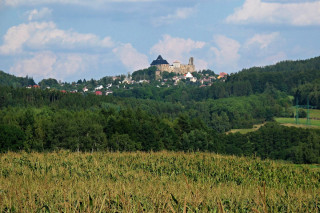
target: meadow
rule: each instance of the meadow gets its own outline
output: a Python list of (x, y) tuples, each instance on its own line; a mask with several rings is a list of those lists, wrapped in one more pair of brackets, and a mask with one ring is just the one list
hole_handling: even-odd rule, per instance
[[(306, 118), (299, 118), (299, 122), (300, 123), (296, 124), (296, 119), (294, 118), (287, 118), (279, 117), (274, 119), (280, 123), (288, 126), (292, 126), (301, 127), (306, 126), (307, 120)], [(308, 128), (320, 128), (320, 110), (316, 109), (310, 109), (309, 112), (310, 121), (310, 125), (308, 125)], [(292, 107), (293, 110), (296, 110), (294, 109), (296, 108)], [(305, 112), (307, 112), (306, 108), (305, 110), (304, 108)]]
[(320, 167), (316, 165), (298, 165), (285, 162), (267, 160), (263, 161), (255, 157), (241, 157), (227, 156), (208, 153), (156, 152), (113, 153), (107, 152), (85, 153), (77, 153), (65, 151), (48, 153), (12, 153), (0, 154), (0, 212), (7, 212), (320, 212)]
[(305, 118), (299, 118), (299, 122), (300, 123), (296, 124), (296, 120), (293, 118), (275, 118), (275, 122), (276, 121), (281, 124), (289, 126), (301, 127), (310, 128), (320, 128), (320, 120), (318, 120), (310, 119), (310, 125), (306, 125), (307, 121), (307, 119)]

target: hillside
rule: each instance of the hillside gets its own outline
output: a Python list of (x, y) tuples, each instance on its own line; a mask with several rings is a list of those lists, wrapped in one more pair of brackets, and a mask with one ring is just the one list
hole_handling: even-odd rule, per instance
[[(226, 98), (234, 96), (247, 96), (253, 94), (260, 94), (265, 92), (274, 93), (278, 91), (294, 96), (299, 95), (296, 91), (300, 87), (307, 84), (312, 84), (317, 85), (316, 81), (320, 79), (320, 56), (312, 59), (293, 61), (286, 61), (277, 63), (277, 64), (264, 67), (255, 67), (243, 70), (228, 76), (225, 81), (217, 80), (207, 85), (199, 85), (199, 84), (186, 81), (179, 82), (176, 86), (172, 87), (166, 85), (162, 87), (156, 88), (156, 83), (128, 89), (115, 90), (113, 96), (128, 97), (132, 97), (144, 99), (153, 99), (177, 102), (200, 101), (211, 99), (217, 99)], [(320, 100), (320, 92), (319, 88), (315, 88), (319, 92), (314, 94), (311, 99), (313, 100), (312, 104), (320, 107), (317, 100)], [(307, 91), (314, 90), (314, 87), (309, 86)], [(306, 95), (304, 99), (306, 103)]]
[[(250, 71), (244, 71), (230, 76), (225, 80), (213, 82), (211, 86), (200, 87), (197, 83), (183, 81), (175, 86), (167, 84), (162, 85), (162, 81), (153, 81), (134, 84), (124, 83), (126, 76), (109, 77), (99, 81), (92, 80), (68, 84), (69, 92), (61, 90), (67, 84), (59, 82), (54, 79), (48, 79), (41, 81), (42, 89), (37, 88), (29, 89), (23, 87), (17, 88), (0, 85), (0, 132), (2, 140), (0, 144), (0, 152), (15, 151), (50, 151), (64, 149), (75, 151), (99, 151), (103, 150), (122, 151), (159, 151), (163, 150), (184, 151), (206, 151), (224, 154), (232, 154), (242, 156), (249, 156), (254, 153), (261, 158), (278, 159), (286, 160), (296, 163), (320, 163), (320, 131), (316, 129), (305, 129), (284, 127), (272, 121), (276, 118), (292, 118), (294, 114), (292, 98), (288, 96), (288, 92), (282, 91), (267, 80), (271, 77), (262, 78), (274, 73), (291, 72), (295, 73), (300, 71), (278, 71), (262, 70), (268, 68), (258, 68), (254, 75), (261, 80), (258, 85), (265, 85), (262, 91), (254, 91), (253, 87), (248, 79), (244, 80), (232, 81), (237, 76), (244, 75)], [(298, 94), (310, 98), (310, 103), (320, 100), (317, 81), (290, 88)], [(254, 124), (267, 123), (257, 131), (244, 134), (223, 134), (233, 129), (252, 128)], [(93, 92), (99, 87), (113, 91), (113, 95), (98, 95)], [(73, 89), (82, 85), (91, 86), (92, 91), (77, 92)], [(318, 59), (305, 60), (302, 64), (317, 64)], [(316, 79), (318, 71), (310, 68), (311, 75)], [(109, 84), (111, 88), (97, 85), (97, 82)], [(201, 73), (205, 76), (215, 73), (206, 71)], [(140, 76), (145, 75), (147, 70), (142, 70)], [(60, 89), (51, 88), (55, 86), (60, 87)], [(313, 93), (308, 93), (311, 87)], [(301, 69), (301, 73), (306, 71)]]
[(21, 87), (25, 87), (31, 85), (35, 85), (35, 83), (33, 79), (28, 77), (17, 77), (13, 75), (8, 74), (0, 70), (0, 86), (4, 86)]
[(320, 57), (315, 57), (307, 60), (287, 61), (280, 62), (274, 65), (267, 66), (263, 67), (255, 67), (243, 70), (235, 74), (230, 75), (226, 82), (232, 84), (240, 81), (243, 82), (249, 82), (251, 86), (254, 93), (259, 92), (263, 92), (266, 88), (268, 84), (281, 91), (287, 92), (293, 94), (294, 89), (299, 86), (304, 84), (311, 83), (316, 80), (320, 78)]
[[(298, 88), (307, 84), (317, 84), (317, 79), (320, 80), (320, 56), (306, 60), (288, 61), (280, 62), (276, 64), (263, 67), (253, 67), (248, 69), (244, 69), (221, 80), (216, 79), (217, 75), (212, 70), (205, 70), (192, 74), (197, 78), (197, 82), (192, 82), (187, 79), (182, 79), (171, 73), (164, 72), (158, 81), (156, 80), (154, 67), (134, 72), (130, 77), (130, 79), (123, 75), (119, 76), (107, 76), (97, 80), (92, 79), (90, 80), (81, 79), (76, 82), (69, 82), (60, 83), (55, 79), (44, 79), (38, 83), (44, 89), (48, 87), (63, 90), (77, 92), (87, 91), (93, 93), (98, 89), (104, 92), (112, 90), (114, 96), (125, 97), (131, 97), (141, 99), (150, 99), (174, 102), (199, 101), (210, 99), (215, 99), (226, 98), (232, 96), (247, 96), (253, 94), (258, 94), (275, 89), (293, 96), (300, 95), (296, 92)], [(34, 84), (32, 79), (13, 76), (0, 71), (0, 86), (25, 86)], [(312, 100), (320, 100), (317, 93)], [(299, 97), (299, 101), (305, 98), (305, 103), (307, 98)], [(318, 103), (312, 103), (313, 105), (318, 106)], [(174, 77), (181, 79), (179, 82)], [(299, 89), (306, 90), (304, 87)]]

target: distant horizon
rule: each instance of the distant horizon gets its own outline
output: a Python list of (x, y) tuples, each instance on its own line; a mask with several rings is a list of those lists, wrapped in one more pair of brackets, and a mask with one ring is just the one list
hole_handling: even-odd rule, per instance
[(265, 66), (285, 60), (305, 59), (320, 55), (320, 43), (318, 39), (320, 35), (320, 0), (229, 0), (225, 1), (219, 0), (163, 0), (159, 1), (153, 0), (63, 0), (1, 0), (0, 5), (0, 67), (9, 73), (18, 76), (32, 76), (36, 80), (51, 78), (59, 79), (70, 82), (82, 78), (100, 78), (104, 76), (111, 76), (134, 71), (148, 67), (151, 61), (160, 54), (169, 61), (178, 60), (182, 62), (187, 62), (190, 55), (194, 57), (197, 70), (209, 69), (218, 72), (234, 73), (255, 66)]
[[(131, 72), (123, 73), (112, 75), (107, 75), (96, 78), (91, 77), (87, 78), (81, 78), (70, 81), (64, 81), (64, 80), (51, 77), (47, 78), (43, 78), (37, 81), (33, 78), (33, 76), (26, 75), (24, 76), (19, 76), (8, 72), (0, 68), (0, 71), (2, 71), (8, 74), (15, 75), (13, 76), (20, 77), (29, 77), (29, 78), (34, 80), (37, 85), (41, 80), (48, 79), (54, 79), (63, 83), (70, 83), (75, 82), (79, 80), (85, 80), (83, 79), (89, 80), (93, 79), (94, 80), (99, 80), (105, 77), (111, 77), (124, 75), (127, 76), (128, 74), (129, 73), (131, 74), (135, 72), (140, 70), (147, 69), (152, 66), (149, 65), (149, 67), (144, 68), (137, 70)], [(296, 59), (291, 59), (279, 61), (272, 64), (268, 64), (263, 66), (255, 66), (244, 68), (241, 69), (235, 72), (227, 73), (228, 75), (240, 72), (245, 69), (249, 69), (255, 67), (263, 68), (264, 67), (275, 65), (282, 62), (289, 61), (296, 61), (307, 60), (315, 58), (320, 57), (320, 54), (319, 56), (309, 57), (311, 58), (300, 59), (302, 58)], [(199, 72), (205, 70), (210, 70), (214, 72), (215, 74), (219, 75), (219, 73), (226, 73), (222, 71), (216, 71), (208, 68), (208, 69), (197, 70), (194, 72)], [(161, 57), (165, 60), (166, 60), (165, 57)]]

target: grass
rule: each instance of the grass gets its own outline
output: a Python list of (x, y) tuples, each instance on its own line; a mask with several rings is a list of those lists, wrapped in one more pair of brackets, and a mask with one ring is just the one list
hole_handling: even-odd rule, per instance
[[(289, 126), (304, 128), (320, 128), (320, 110), (316, 109), (310, 109), (310, 115), (309, 113), (310, 119), (310, 126), (306, 124), (307, 119), (305, 118), (299, 118), (299, 124), (296, 124), (295, 118), (286, 118), (278, 117), (274, 119), (280, 124), (291, 127)], [(260, 127), (264, 125), (265, 124), (257, 124), (259, 125), (254, 125), (254, 127), (249, 129), (233, 129), (227, 132), (227, 134), (231, 133), (235, 133), (240, 132), (238, 133), (244, 134), (258, 130)]]
[(285, 124), (287, 126), (306, 127), (304, 128), (320, 128), (320, 120), (318, 120), (310, 119), (310, 125), (312, 126), (307, 126), (306, 123), (307, 119), (305, 118), (299, 118), (299, 123), (297, 126), (295, 119), (296, 118), (275, 118), (275, 119), (278, 123)]
[(311, 212), (318, 212), (320, 208), (320, 168), (307, 165), (296, 165), (288, 163), (267, 160), (263, 161), (254, 157), (250, 158), (218, 155), (209, 153), (179, 153), (169, 152), (147, 153), (110, 153), (106, 152), (90, 153), (71, 153), (66, 151), (51, 153), (14, 153), (0, 154), (0, 212), (7, 212), (168, 212)]
[(320, 119), (320, 110), (316, 109), (310, 109), (309, 113), (310, 111), (310, 118), (313, 119)]

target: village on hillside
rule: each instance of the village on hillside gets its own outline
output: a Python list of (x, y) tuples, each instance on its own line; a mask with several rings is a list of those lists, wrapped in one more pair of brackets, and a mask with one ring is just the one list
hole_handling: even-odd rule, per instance
[(44, 79), (37, 85), (29, 86), (26, 88), (33, 88), (52, 89), (59, 90), (63, 93), (71, 92), (72, 93), (93, 93), (97, 95), (111, 95), (115, 89), (131, 89), (142, 84), (153, 84), (156, 88), (176, 86), (182, 83), (200, 87), (205, 87), (210, 86), (214, 83), (224, 81), (228, 75), (227, 73), (223, 72), (216, 74), (211, 70), (207, 70), (197, 71), (194, 62), (194, 58), (190, 57), (188, 64), (182, 64), (180, 61), (176, 60), (170, 65), (160, 54), (156, 59), (151, 62), (150, 67), (143, 70), (136, 71), (131, 74), (114, 76), (108, 76), (104, 77), (99, 80), (80, 80), (70, 83), (58, 81), (55, 79)]

